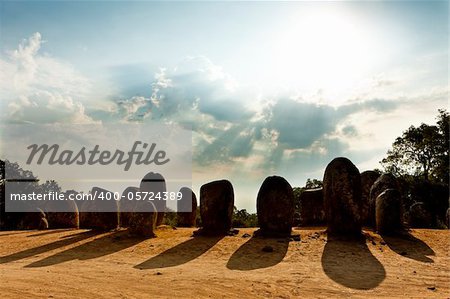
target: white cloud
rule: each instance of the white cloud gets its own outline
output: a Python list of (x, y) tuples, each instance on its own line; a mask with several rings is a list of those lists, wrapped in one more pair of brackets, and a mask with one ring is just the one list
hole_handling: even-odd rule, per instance
[(51, 123), (55, 122), (84, 123), (95, 122), (86, 113), (84, 105), (82, 101), (87, 99), (91, 88), (90, 81), (74, 69), (71, 65), (53, 57), (42, 55), (40, 51), (43, 41), (40, 33), (36, 32), (29, 38), (21, 43), (16, 50), (11, 51), (2, 56), (0, 60), (0, 95), (2, 99), (2, 113), (5, 120), (13, 122)]

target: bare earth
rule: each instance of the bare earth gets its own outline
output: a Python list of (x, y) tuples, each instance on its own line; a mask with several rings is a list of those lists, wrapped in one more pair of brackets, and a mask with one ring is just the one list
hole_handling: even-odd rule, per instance
[[(221, 238), (207, 237), (192, 237), (193, 229), (173, 229), (169, 227), (162, 227), (157, 230), (157, 238), (144, 240), (128, 237), (126, 230), (97, 234), (84, 230), (64, 230), (0, 232), (0, 292), (2, 298), (229, 298), (284, 298), (307, 297), (331, 298), (340, 297), (387, 297), (391, 298), (410, 297), (420, 298), (429, 297), (450, 298), (450, 283), (449, 230), (413, 230), (411, 239), (383, 238), (371, 232), (365, 232), (366, 242), (328, 240), (323, 228), (297, 229), (293, 232), (301, 235), (301, 242), (278, 239), (242, 238), (243, 233), (252, 234), (255, 229), (241, 229), (238, 235)], [(274, 252), (264, 252), (260, 249), (267, 245), (273, 246)]]

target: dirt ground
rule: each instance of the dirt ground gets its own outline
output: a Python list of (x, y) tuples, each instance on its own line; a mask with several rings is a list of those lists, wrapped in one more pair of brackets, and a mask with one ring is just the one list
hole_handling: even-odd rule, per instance
[[(449, 252), (450, 230), (413, 229), (409, 238), (389, 238), (365, 231), (366, 241), (346, 241), (328, 240), (323, 228), (297, 228), (293, 232), (301, 235), (301, 241), (290, 241), (286, 239), (265, 239), (242, 236), (246, 233), (251, 235), (255, 229), (241, 229), (238, 235), (220, 238), (208, 237), (191, 237), (194, 229), (162, 227), (156, 231), (157, 238), (147, 239), (130, 238), (125, 230), (98, 234), (85, 230), (11, 231), (0, 232), (0, 282), (1, 298), (265, 298), (269, 297), (282, 298), (388, 297), (393, 298), (407, 297), (420, 298), (431, 297), (450, 298), (450, 261)], [(261, 251), (264, 246), (272, 246), (273, 252)]]

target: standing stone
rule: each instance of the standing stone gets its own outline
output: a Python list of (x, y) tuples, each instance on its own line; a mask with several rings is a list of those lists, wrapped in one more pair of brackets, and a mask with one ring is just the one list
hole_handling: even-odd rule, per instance
[(428, 228), (432, 227), (433, 223), (433, 217), (426, 207), (426, 205), (422, 202), (417, 202), (413, 204), (412, 204), (410, 208), (409, 207), (408, 218), (408, 223), (411, 227), (418, 228)]
[(141, 190), (137, 187), (128, 187), (122, 192), (122, 196), (119, 203), (120, 211), (120, 227), (126, 228), (129, 227), (130, 218), (133, 212), (138, 201), (137, 199), (140, 191)]
[(202, 227), (202, 232), (206, 234), (217, 235), (225, 234), (230, 230), (232, 221), (232, 216), (234, 204), (234, 192), (232, 184), (227, 180), (221, 180), (215, 181), (203, 185), (200, 190), (200, 211), (203, 228)]
[[(65, 200), (67, 201), (57, 203), (51, 202), (46, 206), (47, 214), (48, 225), (51, 229), (58, 228), (79, 228), (79, 212), (78, 207), (76, 201), (72, 200)], [(71, 194), (75, 195), (77, 192), (72, 190), (65, 192), (65, 198), (69, 198)]]
[(128, 232), (132, 235), (146, 237), (154, 237), (154, 230), (156, 226), (157, 216), (157, 212), (144, 212), (142, 211), (156, 210), (152, 202), (150, 201), (145, 201), (143, 202), (138, 202), (135, 207), (135, 211), (129, 214), (129, 223), (128, 221), (129, 228)]
[(182, 227), (195, 227), (196, 223), (197, 205), (197, 200), (194, 192), (190, 188), (184, 187), (180, 189), (181, 199), (177, 201), (177, 226)]
[(48, 223), (45, 212), (41, 209), (36, 207), (35, 211), (37, 212), (25, 212), (24, 215), (17, 228), (20, 229), (35, 229), (42, 230), (47, 229), (49, 228)]
[(118, 201), (115, 200), (113, 192), (97, 187), (91, 189), (91, 194), (94, 200), (87, 200), (80, 206), (80, 228), (95, 229), (93, 230), (106, 231), (116, 229), (119, 224), (119, 220)]
[(371, 170), (369, 170), (361, 173), (361, 187), (362, 207), (361, 212), (363, 223), (364, 224), (369, 225), (370, 223), (369, 215), (370, 205), (370, 192), (371, 188), (375, 182), (380, 176), (380, 174), (375, 171)]
[(291, 186), (283, 177), (277, 176), (269, 176), (264, 181), (261, 186), (257, 196), (257, 216), (261, 234), (267, 236), (279, 236), (290, 235), (294, 218), (294, 194)]
[(327, 232), (330, 234), (357, 236), (361, 235), (361, 204), (361, 180), (359, 171), (353, 163), (348, 158), (339, 157), (331, 161), (326, 168), (323, 181), (324, 187), (324, 203), (328, 226)]
[(401, 218), (401, 207), (400, 192), (395, 189), (387, 189), (379, 195), (376, 199), (375, 209), (376, 221), (376, 229), (378, 233), (383, 234), (392, 234), (399, 231), (402, 227)]
[(166, 192), (166, 183), (164, 178), (161, 174), (157, 173), (150, 172), (145, 175), (140, 184), (140, 192), (148, 192), (153, 194), (152, 201), (157, 212), (156, 226), (160, 226), (163, 222), (166, 208), (166, 201), (164, 198), (164, 192)]
[(300, 226), (319, 225), (323, 225), (325, 222), (325, 215), (323, 195), (323, 188), (317, 188), (315, 189), (309, 189), (305, 190), (301, 193), (299, 197), (300, 215)]
[(368, 217), (369, 221), (369, 225), (375, 227), (375, 210), (376, 198), (383, 192), (388, 189), (392, 189), (399, 190), (399, 186), (396, 178), (391, 174), (387, 173), (381, 175), (373, 184), (370, 190), (369, 203), (369, 213)]
[(38, 230), (44, 230), (49, 228), (49, 226), (48, 222), (46, 218), (40, 218), (38, 226)]

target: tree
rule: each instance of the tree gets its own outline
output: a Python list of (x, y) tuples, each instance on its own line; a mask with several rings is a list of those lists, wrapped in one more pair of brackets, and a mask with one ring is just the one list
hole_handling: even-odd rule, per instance
[(257, 227), (258, 225), (257, 215), (255, 213), (251, 214), (246, 211), (246, 209), (244, 209), (238, 210), (234, 205), (233, 212), (233, 227)]
[(436, 125), (430, 125), (422, 123), (419, 127), (411, 126), (399, 137), (394, 142), (391, 149), (387, 152), (387, 156), (381, 162), (385, 170), (397, 176), (402, 194), (402, 198), (404, 209), (411, 216), (415, 217), (416, 211), (409, 208), (415, 203), (422, 203), (428, 212), (432, 215), (432, 219), (429, 225), (433, 227), (444, 227), (445, 217), (449, 204), (449, 122), (449, 113), (445, 110), (439, 110)]
[(381, 162), (386, 171), (398, 176), (410, 175), (415, 176), (422, 176), (426, 181), (431, 180), (442, 183), (448, 184), (449, 140), (449, 115), (447, 111), (443, 110), (439, 110), (437, 125), (428, 125), (423, 123), (417, 127), (412, 126), (403, 132), (402, 136), (397, 138), (393, 144), (392, 149), (388, 150), (387, 155)]
[(304, 189), (312, 189), (319, 188), (323, 187), (323, 182), (320, 180), (316, 179), (312, 179), (308, 178), (305, 185)]

